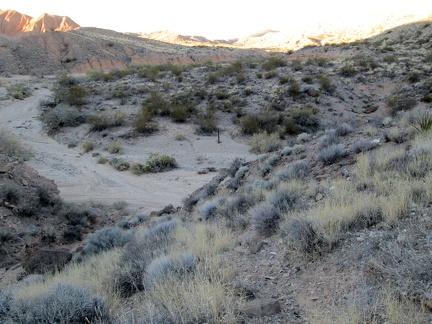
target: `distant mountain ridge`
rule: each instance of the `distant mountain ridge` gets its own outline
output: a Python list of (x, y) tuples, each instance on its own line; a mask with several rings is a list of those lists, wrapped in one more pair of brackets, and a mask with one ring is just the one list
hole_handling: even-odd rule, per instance
[(5, 35), (14, 36), (25, 33), (37, 34), (52, 31), (68, 31), (80, 28), (80, 26), (70, 18), (66, 16), (61, 16), (44, 13), (35, 18), (18, 12), (14, 10), (0, 10), (0, 33)]
[(292, 29), (279, 31), (273, 30), (263, 30), (242, 38), (237, 38), (226, 40), (211, 40), (204, 37), (194, 36), (183, 36), (170, 31), (162, 31), (145, 34), (138, 34), (142, 37), (179, 45), (196, 46), (202, 45), (211, 46), (227, 46), (239, 48), (251, 48), (275, 50), (297, 50), (309, 46), (317, 46), (329, 44), (338, 44), (355, 41), (371, 37), (379, 34), (394, 27), (421, 21), (432, 20), (432, 13), (429, 12), (422, 15), (407, 14), (401, 15), (390, 15), (383, 17), (377, 17), (372, 21), (356, 26), (343, 27), (331, 24), (327, 25), (317, 25), (313, 27)]

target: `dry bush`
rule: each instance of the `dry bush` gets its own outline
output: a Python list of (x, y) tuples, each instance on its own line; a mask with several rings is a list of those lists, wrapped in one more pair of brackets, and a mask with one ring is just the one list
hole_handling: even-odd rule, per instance
[(335, 144), (321, 150), (318, 154), (318, 160), (326, 165), (329, 165), (334, 163), (347, 156), (347, 153), (343, 144)]
[(270, 134), (266, 132), (261, 132), (263, 133), (258, 133), (253, 135), (249, 141), (249, 145), (252, 147), (252, 151), (257, 154), (264, 153), (272, 152), (282, 148), (282, 140), (280, 140), (279, 135), (278, 133), (272, 133)]
[(278, 229), (278, 225), (280, 218), (280, 214), (279, 210), (272, 205), (268, 203), (264, 203), (257, 206), (250, 211), (249, 212), (249, 216), (251, 219), (252, 226), (256, 233), (262, 236), (267, 237), (275, 233)]

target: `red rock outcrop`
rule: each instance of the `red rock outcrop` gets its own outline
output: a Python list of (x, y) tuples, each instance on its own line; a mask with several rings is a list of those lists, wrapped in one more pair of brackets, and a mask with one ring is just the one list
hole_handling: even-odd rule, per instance
[(15, 36), (24, 33), (34, 33), (32, 34), (44, 33), (50, 31), (66, 31), (78, 29), (80, 26), (68, 17), (64, 16), (51, 15), (45, 13), (36, 18), (31, 17), (13, 10), (0, 10), (0, 33), (9, 35), (10, 36)]

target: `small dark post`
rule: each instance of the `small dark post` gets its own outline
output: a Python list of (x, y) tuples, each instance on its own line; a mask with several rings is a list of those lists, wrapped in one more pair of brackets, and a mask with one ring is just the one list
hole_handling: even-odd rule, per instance
[(218, 128), (218, 138), (217, 143), (221, 144), (219, 143), (221, 143), (220, 138), (220, 131)]

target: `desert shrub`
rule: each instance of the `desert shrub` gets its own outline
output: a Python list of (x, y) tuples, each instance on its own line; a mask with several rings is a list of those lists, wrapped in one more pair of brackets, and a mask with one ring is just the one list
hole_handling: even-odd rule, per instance
[(426, 112), (417, 117), (417, 118), (413, 124), (412, 125), (419, 133), (424, 134), (428, 133), (432, 128), (432, 115), (430, 112)]
[(9, 311), (6, 318), (12, 322), (23, 323), (72, 323), (101, 322), (107, 323), (111, 322), (110, 316), (107, 308), (103, 300), (98, 297), (92, 295), (89, 291), (85, 289), (70, 283), (58, 283), (50, 288), (48, 291), (33, 297), (29, 297), (22, 299), (17, 298), (10, 301)]
[(237, 190), (239, 186), (240, 182), (244, 177), (247, 172), (249, 171), (249, 167), (247, 166), (243, 166), (239, 168), (235, 174), (234, 178), (230, 181), (227, 187), (233, 190)]
[(386, 63), (393, 63), (397, 61), (397, 59), (395, 55), (386, 55), (388, 56), (384, 56), (383, 61)]
[(378, 146), (378, 142), (365, 139), (362, 139), (352, 144), (351, 150), (355, 153), (359, 153), (364, 152), (371, 150), (377, 146)]
[(83, 236), (83, 232), (81, 226), (73, 225), (69, 225), (63, 232), (62, 236), (63, 240), (63, 243), (69, 244), (77, 241), (81, 241)]
[(46, 186), (42, 185), (37, 185), (36, 188), (36, 195), (38, 199), (38, 202), (41, 206), (46, 207), (51, 207), (57, 210), (61, 207), (63, 202), (62, 202), (61, 198), (60, 198), (52, 193)]
[(122, 158), (112, 158), (109, 163), (112, 167), (118, 171), (124, 171), (129, 170), (130, 166), (130, 162)]
[(424, 61), (429, 63), (432, 62), (432, 51), (428, 51), (425, 55)]
[(177, 167), (177, 164), (175, 158), (167, 155), (162, 155), (158, 153), (152, 153), (146, 161), (144, 167), (144, 169), (145, 173), (149, 173), (162, 172), (170, 170)]
[(291, 65), (295, 72), (296, 71), (301, 71), (303, 68), (302, 62), (299, 60), (293, 60), (291, 63)]
[(301, 160), (293, 162), (290, 166), (289, 166), (280, 171), (275, 175), (277, 180), (280, 181), (287, 181), (297, 179), (297, 180), (301, 180), (306, 178), (309, 176), (311, 169), (310, 165), (308, 162)]
[(124, 122), (127, 116), (125, 113), (121, 112), (116, 112), (112, 118), (111, 125), (117, 127), (123, 125)]
[(30, 96), (32, 92), (31, 88), (27, 85), (23, 83), (17, 83), (6, 86), (6, 90), (7, 90), (9, 96), (14, 97), (12, 98), (22, 100), (25, 98)]
[(215, 216), (218, 207), (221, 206), (226, 199), (226, 197), (217, 197), (215, 198), (207, 201), (200, 205), (198, 209), (200, 219), (205, 220), (211, 219), (211, 218)]
[(161, 77), (160, 70), (157, 66), (145, 65), (140, 68), (137, 73), (137, 76), (141, 78), (147, 78), (153, 81)]
[(63, 103), (67, 105), (76, 106), (80, 107), (84, 105), (88, 96), (88, 93), (83, 86), (77, 83), (70, 84), (66, 83), (61, 83), (58, 81), (54, 87), (53, 92), (54, 90), (54, 99), (56, 103)]
[(272, 56), (268, 58), (262, 63), (262, 65), (263, 69), (267, 71), (273, 70), (274, 69), (278, 67), (282, 67), (287, 65), (287, 64), (286, 60), (281, 57), (277, 56)]
[(244, 165), (245, 164), (245, 160), (241, 158), (237, 157), (230, 163), (230, 164), (227, 170), (227, 172), (230, 177), (234, 177), (238, 169)]
[(271, 133), (275, 133), (278, 129), (278, 125), (283, 124), (283, 114), (279, 113), (272, 109), (266, 109), (258, 113), (247, 115), (240, 120), (240, 126), (245, 134), (252, 134), (264, 132)]
[(174, 221), (166, 221), (148, 229), (144, 229), (136, 232), (134, 238), (125, 246), (125, 250), (121, 257), (121, 264), (130, 266), (137, 271), (143, 273), (150, 262), (157, 256), (168, 253), (169, 247), (175, 239), (175, 234), (178, 227), (178, 222)]
[(106, 129), (110, 127), (111, 126), (110, 119), (109, 120), (108, 116), (102, 115), (99, 116), (93, 115), (91, 116), (90, 116), (86, 119), (86, 123), (90, 125), (90, 130), (93, 131), (101, 131)]
[(5, 154), (11, 158), (15, 159), (24, 160), (29, 160), (31, 156), (31, 151), (23, 146), (19, 140), (10, 132), (5, 129), (0, 129), (0, 153)]
[(227, 220), (228, 226), (232, 227), (236, 227), (245, 228), (249, 221), (247, 217), (248, 211), (257, 204), (264, 200), (264, 195), (260, 192), (253, 192), (251, 193), (240, 193), (235, 196), (228, 198), (220, 208), (218, 208), (218, 212)]
[(133, 239), (133, 232), (128, 230), (123, 230), (118, 227), (109, 227), (98, 230), (89, 235), (85, 242), (84, 250), (87, 255), (99, 254), (98, 253), (109, 250), (113, 248), (123, 246)]
[(207, 134), (213, 134), (218, 128), (218, 119), (216, 115), (213, 110), (208, 107), (207, 107), (205, 111), (206, 112), (203, 112), (199, 113), (197, 119), (198, 127), (197, 131), (200, 133)]
[(282, 142), (279, 137), (279, 133), (274, 133), (270, 134), (266, 132), (261, 132), (263, 133), (254, 134), (250, 140), (249, 139), (249, 144), (252, 148), (252, 152), (257, 153), (263, 153), (272, 152), (282, 148)]
[(357, 72), (356, 68), (348, 63), (340, 68), (340, 74), (345, 77), (350, 77), (354, 76)]
[(186, 140), (186, 135), (182, 133), (177, 133), (179, 134), (176, 134), (174, 139), (178, 141), (182, 141)]
[(191, 208), (199, 202), (216, 193), (219, 184), (225, 177), (223, 174), (212, 179), (212, 181), (203, 187), (197, 190), (187, 197), (186, 196), (183, 200), (184, 206), (187, 210), (191, 210)]
[(398, 96), (394, 96), (387, 98), (386, 103), (389, 108), (390, 113), (393, 117), (394, 116), (400, 111), (405, 111), (410, 110), (416, 106), (417, 105), (417, 101), (413, 98), (400, 95)]
[(281, 154), (283, 155), (287, 155), (285, 156), (291, 155), (291, 154), (293, 151), (292, 147), (288, 146), (286, 146), (281, 150)]
[(419, 72), (412, 72), (408, 77), (408, 81), (411, 83), (415, 83), (420, 81), (421, 80), (421, 76)]
[(294, 99), (298, 97), (300, 93), (300, 87), (298, 83), (295, 79), (291, 79), (290, 82), (290, 84), (287, 90), (288, 94)]
[(156, 132), (159, 128), (158, 123), (156, 122), (152, 122), (150, 116), (145, 110), (141, 109), (139, 113), (132, 119), (131, 124), (135, 132), (140, 133), (146, 134), (150, 134)]
[(178, 105), (176, 105), (172, 108), (171, 113), (171, 117), (174, 122), (182, 123), (186, 121), (190, 116), (191, 115), (191, 111), (188, 106)]
[(0, 188), (0, 198), (1, 200), (6, 201), (13, 204), (17, 204), (21, 199), (23, 193), (21, 188), (14, 182), (10, 180), (6, 180)]
[(300, 108), (295, 108), (289, 111), (288, 117), (284, 122), (284, 129), (285, 133), (293, 135), (305, 132), (311, 132), (316, 131), (319, 127), (320, 123), (318, 117), (315, 115), (320, 111), (316, 109), (309, 106), (304, 106)]
[(318, 78), (319, 81), (321, 86), (321, 89), (331, 94), (333, 94), (334, 93), (336, 89), (336, 85), (333, 84), (331, 80), (327, 77), (322, 75), (321, 74)]
[(272, 171), (272, 170), (280, 160), (281, 156), (280, 155), (276, 153), (277, 154), (273, 154), (268, 158), (266, 163), (260, 167), (259, 172), (259, 174), (263, 177), (265, 176)]
[(307, 65), (317, 65), (321, 67), (325, 66), (329, 61), (327, 58), (323, 57), (315, 56), (316, 57), (309, 58), (306, 62)]
[(289, 247), (303, 254), (314, 254), (319, 253), (322, 251), (325, 240), (323, 235), (317, 230), (312, 222), (306, 219), (298, 219), (294, 218), (287, 221), (281, 228), (281, 233), (287, 242)]
[(147, 98), (143, 103), (141, 109), (150, 117), (157, 115), (165, 116), (170, 114), (170, 107), (169, 102), (165, 100), (160, 92), (155, 91), (151, 91), (150, 93), (150, 97)]
[(97, 163), (100, 164), (105, 164), (110, 161), (109, 160), (108, 158), (103, 156), (99, 156), (97, 160)]
[(299, 135), (298, 133), (297, 139), (299, 142), (303, 142), (304, 143), (309, 141), (310, 139), (310, 134), (306, 133), (300, 133)]
[(253, 228), (257, 234), (266, 237), (270, 236), (275, 233), (278, 229), (278, 224), (280, 219), (280, 215), (279, 210), (275, 208), (271, 205), (267, 203), (264, 203), (254, 208), (249, 212)]
[(264, 74), (265, 79), (270, 79), (276, 76), (277, 76), (277, 71), (273, 70), (271, 71), (269, 71)]
[(353, 130), (352, 126), (346, 123), (341, 123), (336, 129), (336, 135), (340, 136), (344, 136), (352, 132)]
[(338, 144), (340, 141), (340, 139), (338, 135), (337, 134), (336, 130), (332, 129), (328, 130), (326, 130), (325, 135), (323, 135), (320, 139), (320, 148), (325, 148), (331, 145)]
[(58, 130), (59, 128), (64, 127), (74, 127), (78, 126), (82, 124), (86, 121), (86, 116), (74, 107), (69, 106), (60, 104), (53, 108), (42, 112), (39, 118), (46, 128), (48, 133), (51, 134)]
[(309, 75), (302, 77), (302, 81), (308, 84), (312, 84), (313, 82), (313, 77)]
[(325, 148), (321, 150), (318, 154), (318, 160), (326, 165), (329, 165), (334, 163), (343, 158), (347, 155), (345, 148), (343, 144), (336, 144)]
[(86, 153), (95, 149), (96, 147), (96, 143), (91, 141), (87, 141), (83, 143), (82, 147), (85, 153)]
[(107, 149), (109, 153), (113, 154), (120, 153), (122, 152), (122, 148), (120, 144), (116, 141), (112, 141), (108, 146)]
[(183, 253), (179, 254), (162, 255), (152, 260), (150, 264), (147, 267), (145, 272), (144, 277), (145, 286), (149, 287), (160, 284), (164, 281), (168, 279), (174, 279), (180, 280), (188, 274), (193, 272), (196, 265), (196, 258), (193, 254), (189, 253)]
[(268, 202), (277, 210), (282, 213), (285, 213), (289, 211), (297, 210), (301, 208), (301, 202), (300, 200), (301, 196), (299, 190), (296, 186), (282, 185), (274, 191), (271, 194), (268, 199)]

